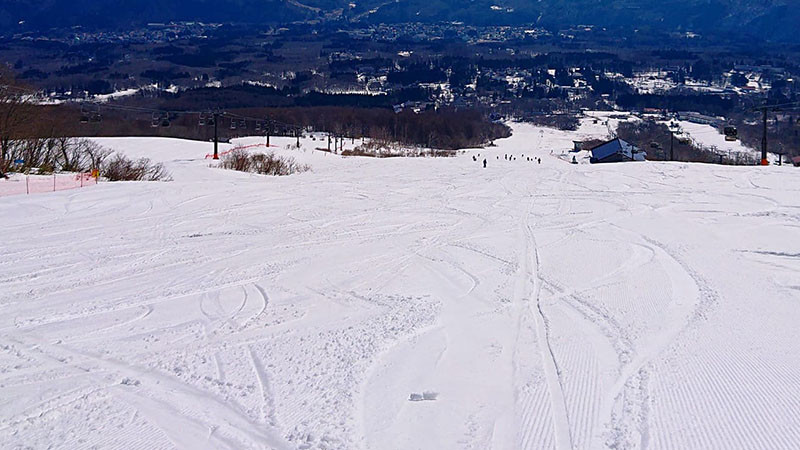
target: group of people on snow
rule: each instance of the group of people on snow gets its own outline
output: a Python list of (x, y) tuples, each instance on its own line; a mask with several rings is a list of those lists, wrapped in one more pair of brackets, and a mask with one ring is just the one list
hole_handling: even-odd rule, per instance
[[(523, 154), (524, 155), (520, 155), (520, 158), (526, 158), (526, 160), (530, 162), (532, 161), (541, 164), (541, 158), (535, 157), (527, 157)], [(504, 154), (504, 160), (509, 161), (516, 161), (517, 157), (513, 155), (509, 154)], [(480, 157), (480, 153), (472, 156), (473, 161), (477, 162)], [(484, 169), (487, 167), (487, 159), (484, 157), (482, 161)], [(499, 160), (499, 155), (497, 155), (495, 159)]]

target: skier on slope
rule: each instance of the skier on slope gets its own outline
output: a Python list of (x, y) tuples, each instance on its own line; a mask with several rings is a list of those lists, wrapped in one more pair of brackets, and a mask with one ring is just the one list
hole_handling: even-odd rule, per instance
[(483, 167), (486, 168), (487, 166), (487, 161), (484, 157), (483, 163)]

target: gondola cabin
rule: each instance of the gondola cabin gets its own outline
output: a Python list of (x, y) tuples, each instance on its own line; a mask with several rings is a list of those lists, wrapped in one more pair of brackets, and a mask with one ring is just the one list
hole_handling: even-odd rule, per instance
[(727, 126), (724, 128), (725, 140), (728, 141), (734, 141), (738, 140), (738, 131), (736, 127), (732, 126)]

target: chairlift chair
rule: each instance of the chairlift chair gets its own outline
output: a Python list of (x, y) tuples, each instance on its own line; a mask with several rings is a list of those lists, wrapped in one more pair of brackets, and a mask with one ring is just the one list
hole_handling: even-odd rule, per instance
[(84, 124), (89, 123), (90, 119), (90, 113), (89, 109), (85, 106), (81, 104), (80, 111), (80, 123)]
[(235, 119), (231, 119), (230, 128), (232, 130), (236, 130), (237, 126), (236, 124), (236, 120)]
[(162, 118), (160, 125), (165, 128), (170, 127), (171, 123), (170, 122), (169, 114), (165, 114)]
[(156, 113), (152, 113), (151, 123), (151, 127), (155, 128), (159, 127), (161, 120), (160, 114)]
[(198, 125), (201, 126), (205, 126), (206, 124), (206, 119), (204, 114), (202, 113), (199, 114), (199, 118)]
[(738, 138), (738, 131), (736, 127), (732, 126), (727, 126), (724, 128), (725, 140), (728, 141), (736, 141)]

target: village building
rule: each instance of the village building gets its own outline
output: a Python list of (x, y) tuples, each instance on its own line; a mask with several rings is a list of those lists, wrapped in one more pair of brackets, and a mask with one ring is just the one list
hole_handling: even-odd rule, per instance
[(619, 138), (613, 139), (590, 149), (591, 155), (590, 163), (597, 163), (622, 162), (631, 161), (644, 161), (646, 157), (646, 153), (635, 146)]

